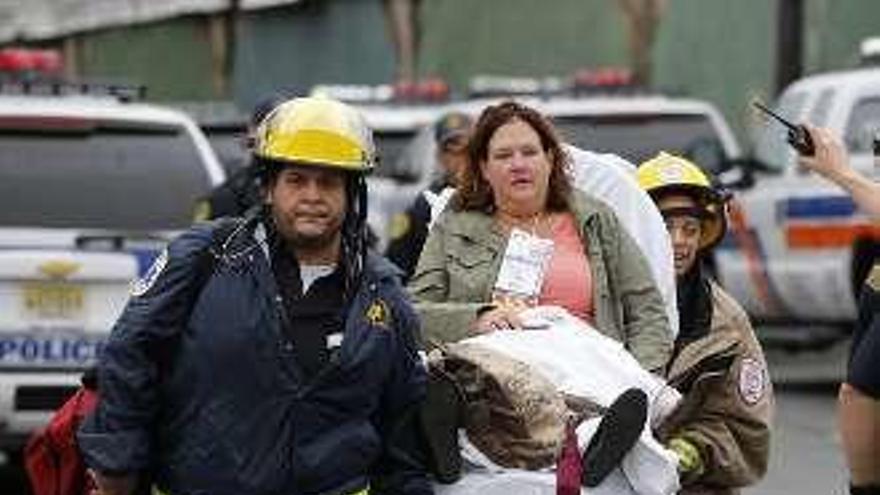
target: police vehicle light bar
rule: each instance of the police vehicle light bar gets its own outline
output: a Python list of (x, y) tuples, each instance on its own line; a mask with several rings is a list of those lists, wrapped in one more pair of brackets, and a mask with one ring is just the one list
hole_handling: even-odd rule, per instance
[(65, 80), (60, 76), (63, 66), (61, 54), (56, 50), (21, 48), (0, 48), (0, 94), (29, 95), (82, 95), (109, 96), (122, 101), (143, 100), (146, 95), (146, 86), (126, 82), (85, 80)]
[(418, 102), (438, 102), (447, 100), (449, 96), (449, 86), (443, 79), (437, 78), (427, 78), (422, 80), (413, 82), (400, 82), (394, 85), (394, 98), (399, 101)]
[(319, 85), (312, 88), (311, 93), (312, 96), (324, 96), (342, 101), (354, 103), (359, 102), (376, 102), (391, 101), (394, 92), (392, 86), (388, 85), (379, 85), (375, 86), (365, 85)]
[(58, 50), (31, 49), (23, 48), (6, 48), (0, 50), (0, 72), (22, 73), (25, 72), (36, 72), (44, 74), (55, 74), (60, 72), (62, 68), (62, 59)]
[(0, 79), (0, 94), (14, 95), (51, 96), (86, 95), (112, 97), (122, 102), (126, 102), (146, 99), (146, 86), (136, 84), (93, 81), (71, 81), (47, 79), (20, 79), (4, 80)]
[(493, 75), (481, 75), (473, 78), (469, 86), (469, 92), (471, 96), (498, 96), (533, 95), (558, 92), (564, 89), (564, 85), (560, 79), (552, 77), (542, 79), (526, 77), (513, 77)]
[(428, 78), (419, 81), (409, 82), (401, 82), (394, 85), (318, 85), (312, 88), (310, 95), (315, 96), (321, 95), (351, 103), (392, 103), (397, 102), (420, 103), (445, 101), (449, 94), (449, 86), (440, 78)]
[(473, 97), (530, 95), (536, 96), (558, 94), (568, 92), (593, 92), (612, 93), (616, 91), (631, 89), (635, 88), (634, 79), (630, 70), (624, 68), (608, 67), (593, 68), (577, 70), (572, 76), (566, 79), (555, 77), (540, 78), (487, 75), (478, 76), (472, 79), (469, 88), (469, 94)]
[(632, 73), (629, 69), (622, 68), (606, 67), (608, 68), (587, 69), (583, 69), (576, 71), (573, 77), (573, 84), (575, 89), (588, 89), (615, 88), (628, 87), (634, 85), (634, 79)]

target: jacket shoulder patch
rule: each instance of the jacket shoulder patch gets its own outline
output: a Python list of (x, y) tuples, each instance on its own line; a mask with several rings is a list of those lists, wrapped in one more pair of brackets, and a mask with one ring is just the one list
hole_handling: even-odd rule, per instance
[(139, 297), (145, 294), (155, 283), (159, 276), (164, 270), (168, 262), (168, 250), (166, 247), (155, 260), (145, 274), (133, 283), (131, 291), (131, 295), (134, 297)]
[(375, 299), (368, 307), (364, 314), (366, 321), (371, 325), (386, 328), (389, 326), (390, 318), (390, 313), (387, 304), (381, 299)]
[(754, 405), (760, 402), (766, 394), (767, 384), (767, 375), (764, 366), (756, 359), (749, 357), (745, 357), (742, 361), (740, 365), (738, 381), (738, 388), (739, 394), (744, 403), (750, 405)]

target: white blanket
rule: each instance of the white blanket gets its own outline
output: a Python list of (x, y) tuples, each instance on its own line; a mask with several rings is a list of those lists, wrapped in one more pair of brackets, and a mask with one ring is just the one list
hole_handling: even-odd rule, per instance
[[(586, 398), (602, 406), (607, 406), (627, 388), (638, 387), (649, 397), (649, 422), (636, 445), (624, 458), (620, 466), (600, 486), (582, 493), (617, 495), (671, 495), (679, 489), (676, 456), (657, 442), (651, 434), (651, 425), (656, 425), (669, 414), (681, 398), (680, 394), (661, 379), (644, 370), (618, 342), (604, 336), (581, 320), (557, 307), (541, 307), (527, 310), (524, 315), (529, 327), (542, 329), (488, 333), (463, 341), (489, 348), (530, 365), (563, 392)], [(478, 470), (468, 472), (461, 481), (452, 485), (438, 487), (437, 494), (456, 495), (475, 495), (536, 493), (551, 495), (555, 493), (555, 474), (551, 471), (529, 471), (506, 469), (493, 464), (465, 441), (464, 456), (473, 464), (480, 466)], [(599, 423), (598, 417), (581, 424), (577, 431), (581, 449), (585, 447)]]

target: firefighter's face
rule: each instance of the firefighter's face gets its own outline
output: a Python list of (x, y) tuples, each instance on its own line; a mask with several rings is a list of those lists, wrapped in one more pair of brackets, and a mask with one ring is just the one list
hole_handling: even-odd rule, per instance
[(460, 182), (461, 175), (466, 167), (468, 162), (467, 152), (468, 136), (463, 134), (448, 139), (440, 144), (438, 158), (445, 174), (453, 184)]
[(276, 226), (280, 234), (295, 248), (315, 249), (338, 248), (341, 228), (346, 210), (346, 178), (344, 172), (322, 167), (296, 166), (288, 166), (281, 170), (267, 192), (267, 200), (271, 205)]
[(680, 277), (689, 272), (696, 262), (703, 230), (701, 219), (697, 216), (681, 212), (697, 211), (699, 205), (690, 197), (683, 195), (670, 195), (659, 199), (658, 206), (663, 215), (666, 227), (671, 239), (674, 258), (674, 268), (677, 276)]

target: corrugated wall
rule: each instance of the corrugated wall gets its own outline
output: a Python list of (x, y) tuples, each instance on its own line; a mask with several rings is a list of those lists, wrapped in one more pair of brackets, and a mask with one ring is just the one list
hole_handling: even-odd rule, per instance
[(807, 5), (807, 25), (804, 56), (804, 68), (809, 73), (855, 66), (858, 62), (858, 51), (861, 40), (867, 37), (880, 36), (880, 0), (808, 0)]
[(305, 2), (303, 6), (267, 10), (248, 14), (241, 19), (238, 45), (236, 53), (236, 72), (233, 85), (236, 99), (249, 107), (262, 96), (283, 87), (302, 92), (318, 83), (365, 83), (374, 84), (390, 81), (394, 68), (394, 56), (383, 18), (381, 1), (375, 0), (322, 0)]
[(751, 112), (746, 105), (752, 96), (772, 99), (775, 57), (776, 29), (776, 2), (765, 0), (708, 1), (704, 0), (674, 0), (669, 2), (669, 9), (659, 32), (654, 49), (654, 80), (658, 86), (677, 90), (685, 94), (708, 100), (718, 105), (742, 137)]
[(321, 0), (296, 5), (240, 14), (235, 52), (235, 68), (227, 95), (216, 95), (213, 90), (209, 22), (207, 16), (192, 16), (152, 24), (87, 33), (79, 36), (77, 44), (77, 64), (79, 73), (94, 76), (121, 76), (148, 85), (151, 100), (199, 100), (233, 98), (246, 108), (265, 95), (283, 88), (301, 94), (317, 83), (378, 83), (390, 80), (394, 67), (394, 57), (383, 19), (381, 2), (369, 0)]
[[(669, 9), (656, 43), (654, 52), (655, 80), (662, 87), (679, 88), (689, 94), (717, 103), (744, 139), (754, 113), (748, 106), (749, 99), (756, 96), (771, 101), (775, 95), (777, 2), (765, 0), (710, 1), (702, 0), (675, 0), (669, 2)], [(866, 37), (880, 34), (880, 0), (807, 0), (804, 33), (803, 65), (805, 74), (852, 67), (858, 63), (858, 44)]]
[(420, 52), (420, 73), (428, 75), (441, 75), (458, 87), (465, 87), (471, 75), (484, 73), (529, 76), (568, 75), (577, 67), (604, 65), (625, 65), (628, 60), (623, 19), (614, 0), (445, 0), (422, 2), (423, 40)]
[[(482, 73), (541, 76), (568, 74), (579, 66), (628, 64), (625, 24), (616, 0), (422, 0), (421, 5), (422, 34), (418, 72), (423, 75), (441, 75), (462, 91), (471, 76)], [(391, 81), (395, 63), (379, 0), (312, 0), (293, 6), (241, 14), (235, 56), (236, 64), (228, 95), (247, 108), (263, 95), (285, 88), (301, 93), (316, 83), (377, 83)], [(772, 99), (775, 57), (777, 1), (769, 0), (668, 0), (668, 8), (654, 46), (654, 84), (716, 102), (743, 136), (750, 114), (746, 104), (753, 95)], [(175, 100), (218, 98), (211, 90), (211, 55), (206, 17), (201, 16), (81, 35), (79, 58), (82, 73), (120, 75), (149, 83), (152, 98)], [(804, 57), (805, 71), (812, 72), (855, 65), (858, 41), (867, 36), (880, 33), (880, 0), (807, 0)]]
[(120, 77), (147, 85), (149, 99), (195, 100), (212, 98), (210, 50), (208, 40), (206, 17), (199, 16), (175, 19), (156, 24), (94, 32), (80, 37), (78, 43), (77, 63), (80, 73), (92, 76)]

